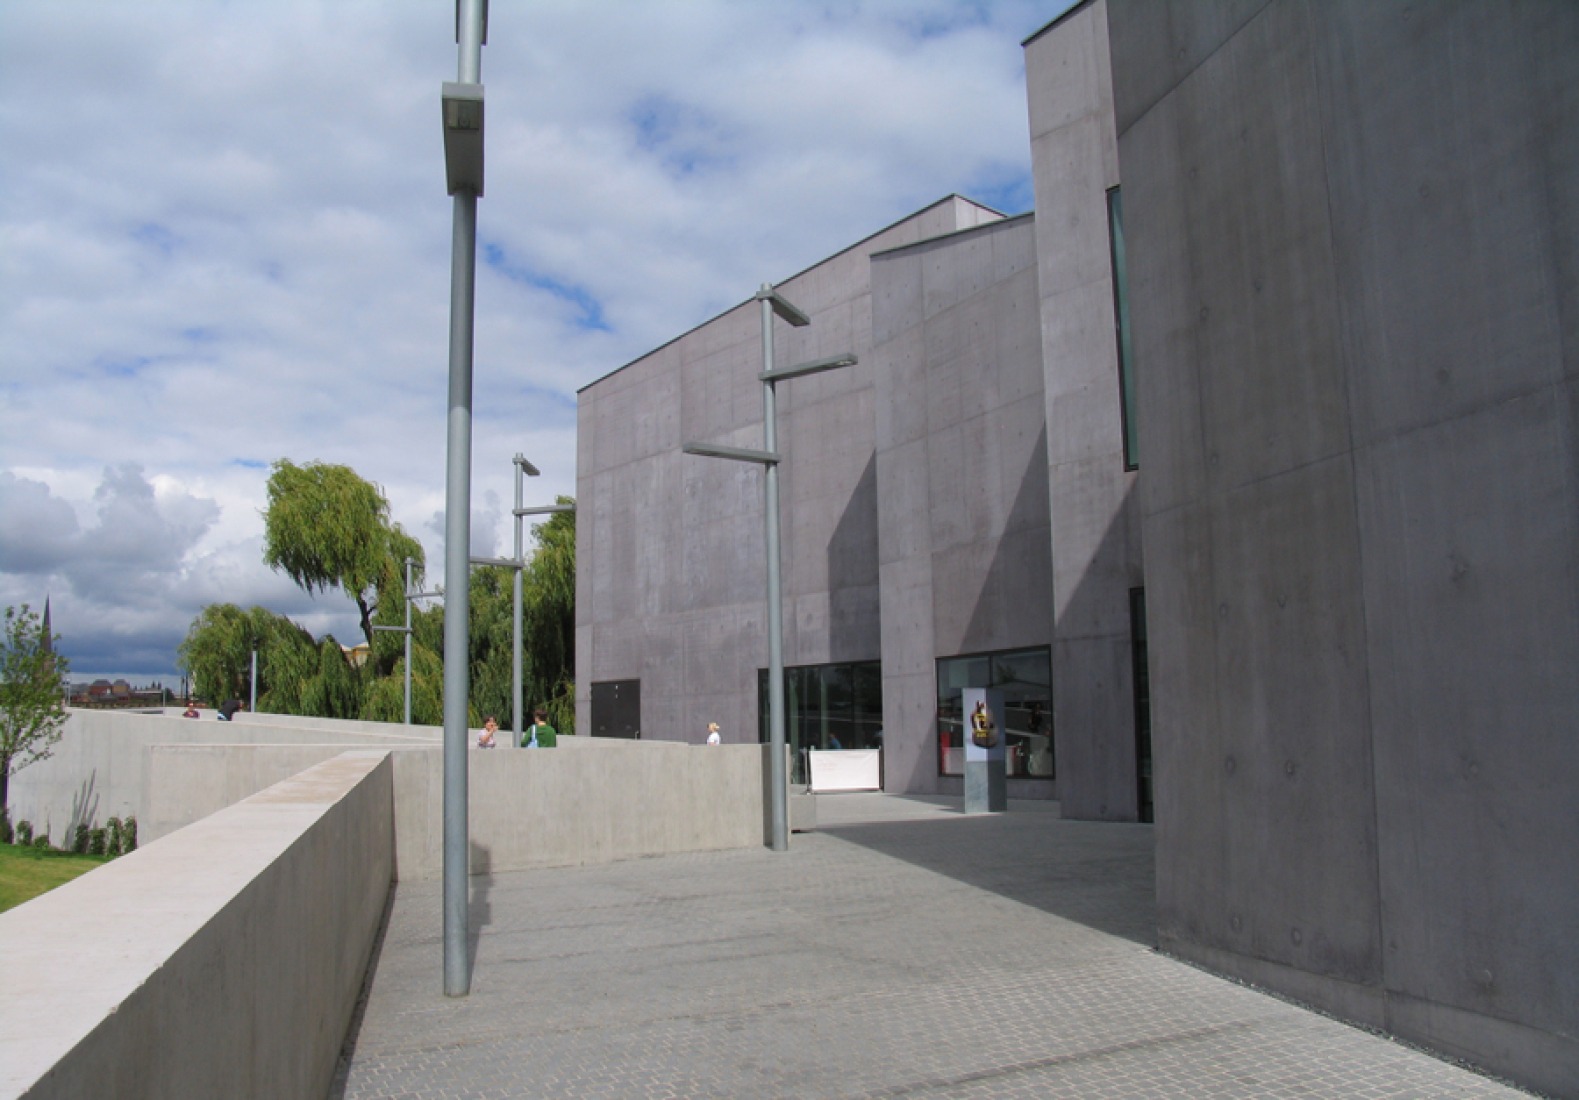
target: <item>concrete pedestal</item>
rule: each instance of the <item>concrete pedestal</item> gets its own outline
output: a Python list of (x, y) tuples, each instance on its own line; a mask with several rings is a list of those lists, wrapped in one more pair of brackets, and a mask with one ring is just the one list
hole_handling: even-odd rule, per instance
[(967, 688), (962, 690), (965, 758), (964, 812), (968, 814), (1007, 811), (1007, 782), (1003, 700), (1000, 692), (993, 689)]

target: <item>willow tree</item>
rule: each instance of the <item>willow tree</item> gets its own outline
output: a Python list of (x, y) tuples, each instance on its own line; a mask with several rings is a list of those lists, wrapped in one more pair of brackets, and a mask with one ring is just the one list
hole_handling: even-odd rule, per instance
[(370, 649), (374, 647), (373, 620), (379, 608), (398, 608), (404, 597), (405, 558), (414, 560), (413, 583), (421, 584), (424, 559), (422, 546), (391, 519), (389, 504), (381, 489), (346, 466), (312, 462), (299, 466), (284, 458), (274, 463), (267, 487), (264, 562), (310, 593), (338, 587), (355, 601), (360, 615), (360, 624)]
[[(574, 723), (576, 543), (576, 521), (573, 513), (556, 513), (532, 530), (538, 546), (523, 575), (523, 679), (528, 709), (541, 704), (548, 709), (551, 723), (564, 732), (570, 732)], [(574, 499), (560, 496), (557, 503), (572, 504)]]
[[(525, 568), (522, 587), (523, 629), (523, 702), (528, 713), (539, 705), (548, 710), (551, 723), (562, 732), (571, 733), (574, 720), (575, 520), (573, 513), (556, 513), (546, 522), (533, 526), (535, 546)], [(472, 570), (470, 577), (469, 620), (469, 701), (474, 720), (490, 713), (504, 720), (513, 712), (513, 578), (510, 569), (485, 565)], [(572, 498), (560, 497), (558, 503), (573, 503)]]

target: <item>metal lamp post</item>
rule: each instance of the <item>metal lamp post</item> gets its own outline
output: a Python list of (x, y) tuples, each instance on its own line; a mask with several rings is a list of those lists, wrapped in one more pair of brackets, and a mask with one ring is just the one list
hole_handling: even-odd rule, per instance
[(491, 565), (511, 569), (513, 573), (513, 633), (512, 746), (519, 746), (523, 729), (523, 616), (522, 595), (523, 573), (527, 563), (524, 554), (523, 520), (524, 516), (575, 511), (575, 504), (558, 504), (528, 508), (522, 506), (523, 490), (523, 475), (537, 477), (541, 472), (518, 453), (513, 460), (515, 465), (514, 558), (506, 559), (473, 556), (469, 558), (470, 564)]
[(767, 560), (767, 619), (769, 639), (769, 714), (771, 817), (771, 849), (784, 852), (788, 847), (787, 786), (782, 642), (781, 567), (778, 492), (778, 465), (782, 458), (776, 449), (776, 382), (855, 364), (858, 357), (848, 353), (780, 369), (774, 368), (773, 319), (775, 314), (796, 328), (810, 325), (810, 318), (764, 282), (755, 296), (760, 305), (763, 369), (759, 377), (763, 384), (764, 447), (761, 451), (694, 442), (681, 447), (684, 453), (756, 463), (765, 468), (765, 536)]
[(409, 557), (404, 559), (405, 571), (404, 597), (405, 601), (405, 621), (403, 627), (376, 625), (372, 628), (374, 632), (404, 633), (404, 724), (409, 726), (412, 721), (412, 650), (411, 602), (416, 599), (442, 595), (440, 591), (412, 593), (411, 588), (411, 571), (415, 560)]
[(445, 535), (446, 539), (444, 636), (443, 847), (443, 988), (446, 996), (468, 995), (471, 971), (468, 953), (468, 785), (467, 762), (470, 464), (477, 200), (483, 192), (483, 87), (480, 81), (480, 55), (486, 36), (486, 0), (457, 0), (458, 81), (442, 85), (442, 109), (447, 187), (453, 198), (452, 266), (447, 437)]

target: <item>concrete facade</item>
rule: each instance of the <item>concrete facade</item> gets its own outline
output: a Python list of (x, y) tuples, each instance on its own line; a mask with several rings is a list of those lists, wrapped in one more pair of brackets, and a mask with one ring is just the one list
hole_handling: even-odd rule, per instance
[[(938, 775), (936, 659), (942, 657), (1050, 644), (1052, 637), (1052, 573), (1048, 539), (1047, 438), (1043, 407), (1035, 232), (1031, 217), (1022, 216), (881, 253), (872, 260), (874, 364), (878, 413), (876, 455), (886, 786), (895, 791), (961, 794), (963, 778)], [(1051, 781), (1014, 779), (1011, 797), (1052, 797)]]
[[(809, 329), (777, 328), (778, 362), (791, 363), (849, 350), (863, 357), (859, 366), (790, 383), (780, 389), (785, 666), (880, 661), (885, 790), (959, 795), (963, 779), (940, 761), (939, 661), (1042, 648), (1050, 654), (1053, 752), (1043, 771), (1024, 766), (1009, 781), (1011, 798), (1058, 798), (1069, 817), (1133, 821), (1142, 813), (1129, 595), (1143, 584), (1134, 471), (1127, 471), (1106, 200), (1118, 172), (1103, 5), (1086, 5), (1026, 44), (1037, 215), (1007, 219), (956, 197), (943, 201), (780, 284), (781, 292), (813, 317)], [(643, 736), (695, 741), (715, 719), (732, 741), (757, 738), (757, 673), (767, 662), (761, 471), (756, 467), (680, 455), (687, 440), (762, 447), (758, 306), (746, 302), (581, 391), (579, 420), (580, 566), (578, 578), (578, 723), (589, 730), (592, 683), (640, 681)]]
[(1363, 2), (1107, 0), (1145, 449), (1141, 484), (1156, 753), (1159, 935), (1163, 948), (1477, 1062), (1556, 1095), (1579, 1096), (1579, 798), (1579, 388), (1579, 8), (1570, 3), (1382, 5)]
[(1044, 367), (1053, 610), (1053, 715), (1058, 776), (1062, 811), (1072, 818), (1133, 821), (1143, 814), (1139, 796), (1143, 761), (1137, 759), (1130, 592), (1143, 585), (1139, 514), (1134, 496), (1137, 471), (1126, 468), (1108, 192), (1119, 185), (1105, 2), (1080, 6), (1025, 43), (1040, 298), (1041, 356)]
[[(763, 443), (760, 322), (757, 302), (749, 300), (585, 388), (578, 398), (577, 728), (591, 729), (590, 692), (595, 681), (640, 680), (642, 737), (700, 743), (709, 721), (719, 721), (726, 743), (758, 740), (757, 670), (767, 665), (763, 475), (754, 465), (683, 455), (681, 444), (696, 441), (760, 449)], [(775, 362), (782, 367), (848, 351), (862, 357), (855, 367), (782, 383), (778, 388), (785, 665), (878, 659), (880, 653), (870, 263), (872, 253), (1002, 218), (996, 211), (951, 196), (777, 285), (782, 294), (812, 318), (804, 329), (776, 323)]]

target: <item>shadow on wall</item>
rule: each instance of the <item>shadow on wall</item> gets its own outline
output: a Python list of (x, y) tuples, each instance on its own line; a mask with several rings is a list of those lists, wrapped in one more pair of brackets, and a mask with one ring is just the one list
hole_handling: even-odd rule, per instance
[[(1052, 554), (1049, 533), (1049, 475), (1045, 424), (1029, 454), (1017, 491), (977, 597), (976, 604), (954, 652), (971, 653), (1046, 644), (1051, 640), (1053, 623)], [(948, 641), (940, 636), (940, 646)]]
[(73, 794), (71, 813), (67, 823), (65, 835), (57, 840), (52, 838), (60, 847), (68, 848), (72, 846), (78, 825), (84, 824), (92, 826), (98, 815), (99, 796), (96, 789), (97, 783), (97, 769), (93, 769)]
[[(1053, 635), (1052, 561), (1048, 517), (1049, 506), (1047, 452), (1047, 432), (1044, 424), (1029, 452), (1013, 501), (974, 598), (939, 590), (941, 572), (935, 570), (932, 597), (936, 656), (983, 652), (1049, 644)], [(959, 789), (960, 777), (937, 778), (936, 721), (930, 720), (918, 731), (921, 747), (909, 760), (910, 774), (889, 789), (908, 790)], [(953, 638), (944, 629), (950, 621), (964, 624)], [(886, 767), (899, 766), (899, 759), (891, 754), (885, 762)]]
[(879, 587), (879, 559), (877, 525), (876, 452), (870, 457), (832, 535), (827, 548), (827, 566), (829, 589), (830, 662), (869, 661), (880, 654)]
[(1060, 801), (1066, 818), (1132, 822), (1139, 818), (1141, 797), (1136, 730), (1135, 657), (1130, 618), (1131, 590), (1143, 587), (1138, 520), (1133, 518), (1135, 486), (1131, 480), (1072, 589), (1054, 596), (1063, 606), (1053, 626), (1053, 724)]
[(1156, 945), (1153, 827), (1149, 826), (1060, 820), (1049, 812), (1004, 813), (827, 827), (818, 831), (1086, 926), (1151, 948)]

